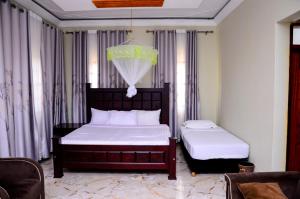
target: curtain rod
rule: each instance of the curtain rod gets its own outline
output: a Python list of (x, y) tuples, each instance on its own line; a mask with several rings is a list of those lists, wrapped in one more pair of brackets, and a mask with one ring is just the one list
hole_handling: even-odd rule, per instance
[(42, 23), (46, 25), (46, 26), (51, 28), (51, 29), (55, 28), (53, 29), (57, 29), (57, 27), (51, 23), (48, 23), (46, 20), (45, 22), (42, 18)]
[[(26, 10), (27, 9), (15, 2), (9, 2), (11, 1), (8, 2), (12, 8), (19, 9), (20, 12), (25, 12)], [(6, 0), (0, 0), (5, 3), (8, 1)]]
[[(214, 33), (214, 31), (202, 31), (198, 30), (200, 31), (195, 31), (200, 34), (202, 33), (203, 34), (207, 34), (205, 35), (210, 34)], [(146, 33), (154, 33), (155, 30), (146, 30)]]
[(9, 1), (8, 2), (12, 8), (18, 9), (22, 12), (25, 12), (25, 10), (28, 14), (29, 16), (30, 12), (31, 12), (40, 17), (41, 17), (43, 23), (52, 28), (59, 28), (56, 25), (51, 22), (50, 22), (47, 20), (46, 20), (39, 15), (37, 14), (33, 11), (29, 9), (28, 9), (19, 3), (17, 2), (14, 1), (16, 0), (11, 1), (5, 0), (0, 0), (0, 2), (5, 2)]
[[(75, 32), (80, 32), (78, 31), (68, 31), (64, 33), (67, 34), (73, 34)], [(111, 31), (118, 31), (116, 30), (101, 30), (102, 32)], [(131, 33), (133, 31), (131, 30), (124, 30), (128, 33)], [(82, 31), (86, 31), (88, 30), (84, 30)], [(96, 29), (96, 31), (97, 31), (97, 30)]]

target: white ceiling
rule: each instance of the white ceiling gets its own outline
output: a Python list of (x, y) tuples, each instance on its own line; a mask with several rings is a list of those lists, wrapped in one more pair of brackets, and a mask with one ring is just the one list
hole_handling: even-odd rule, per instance
[[(59, 6), (62, 10), (67, 11), (78, 11), (97, 10), (104, 10), (102, 9), (96, 8), (92, 2), (92, 0), (72, 0), (72, 3), (70, 3), (70, 0), (52, 0), (55, 4)], [(165, 0), (163, 5), (163, 9), (170, 8), (198, 8), (203, 0)]]
[(150, 7), (146, 8), (130, 8), (99, 9), (94, 6), (91, 0), (14, 0), (25, 7), (35, 12), (47, 20), (62, 27), (72, 27), (103, 26), (126, 26), (130, 24), (131, 14), (131, 9), (132, 9), (132, 18), (135, 26), (214, 26), (221, 21), (237, 7), (243, 0), (165, 0), (164, 4), (162, 8), (157, 8)]

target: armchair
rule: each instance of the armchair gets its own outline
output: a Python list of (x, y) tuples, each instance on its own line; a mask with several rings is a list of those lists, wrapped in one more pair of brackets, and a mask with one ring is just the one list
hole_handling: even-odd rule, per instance
[(226, 198), (229, 199), (243, 199), (243, 197), (238, 188), (237, 184), (240, 183), (259, 182), (263, 183), (270, 182), (274, 182), (278, 183), (281, 189), (285, 195), (289, 198), (294, 199), (299, 198), (300, 184), (300, 172), (296, 172), (290, 171), (292, 172), (268, 172), (246, 173), (231, 173), (225, 174), (226, 186)]
[(16, 199), (45, 199), (44, 186), (44, 178), (43, 171), (40, 165), (36, 162), (30, 159), (24, 158), (0, 158), (0, 199), (7, 199), (11, 198)]

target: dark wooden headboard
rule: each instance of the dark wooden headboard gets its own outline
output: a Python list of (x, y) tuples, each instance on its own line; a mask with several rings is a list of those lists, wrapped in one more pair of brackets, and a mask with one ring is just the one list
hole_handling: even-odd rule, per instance
[(90, 83), (86, 83), (86, 99), (87, 121), (89, 122), (91, 118), (91, 108), (95, 108), (101, 110), (118, 110), (122, 111), (137, 110), (156, 110), (161, 109), (160, 123), (169, 125), (169, 83), (165, 83), (163, 88), (137, 88), (137, 95), (131, 98), (126, 97), (127, 92), (127, 88), (91, 88)]

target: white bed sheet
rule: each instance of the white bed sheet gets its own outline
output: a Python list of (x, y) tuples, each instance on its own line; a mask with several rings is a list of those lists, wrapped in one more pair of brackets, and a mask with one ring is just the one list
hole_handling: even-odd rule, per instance
[(181, 126), (181, 137), (185, 147), (193, 159), (203, 160), (216, 159), (238, 159), (247, 158), (249, 154), (249, 145), (243, 141), (227, 131), (220, 127), (215, 128), (211, 129), (189, 129)]
[(71, 145), (169, 145), (169, 137), (171, 136), (169, 127), (167, 125), (143, 126), (127, 126), (97, 125), (87, 124), (75, 130), (61, 139), (61, 144)]

